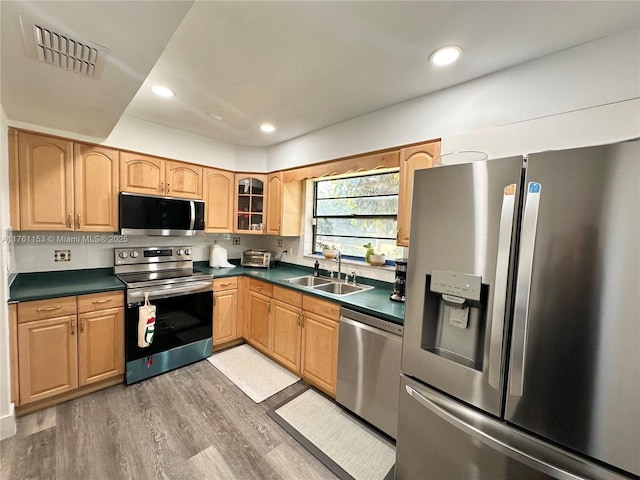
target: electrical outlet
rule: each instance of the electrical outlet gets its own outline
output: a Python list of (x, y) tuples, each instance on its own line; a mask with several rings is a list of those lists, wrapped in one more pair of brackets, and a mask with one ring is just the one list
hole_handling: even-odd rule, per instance
[(283, 243), (282, 239), (277, 239), (277, 247), (283, 247)]
[(71, 251), (69, 250), (54, 250), (54, 261), (57, 262), (67, 262), (71, 260)]
[(240, 245), (240, 237), (233, 237), (232, 244), (235, 245)]

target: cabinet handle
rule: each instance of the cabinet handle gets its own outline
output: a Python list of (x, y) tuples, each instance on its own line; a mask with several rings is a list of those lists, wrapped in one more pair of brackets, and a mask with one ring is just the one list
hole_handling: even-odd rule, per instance
[(72, 213), (68, 213), (67, 224), (70, 229), (72, 226)]
[(259, 285), (258, 286), (257, 284), (256, 289), (261, 290), (263, 290), (263, 287)]
[(94, 300), (93, 299), (92, 304), (102, 304), (107, 303), (112, 301), (112, 298), (107, 298), (109, 299), (99, 300)]
[(163, 194), (164, 192), (164, 182), (161, 182), (161, 189), (160, 189)]
[(304, 328), (304, 318), (305, 320), (304, 314), (300, 314), (301, 320), (301, 327)]
[(268, 313), (271, 313), (271, 302), (269, 302), (268, 307)]
[(77, 215), (77, 221), (76, 223), (78, 231), (81, 227), (81, 215), (79, 212)]
[(298, 315), (297, 322), (298, 326), (302, 327), (302, 323), (303, 319), (304, 318), (302, 313), (299, 313)]
[(165, 193), (169, 193), (170, 191), (170, 185), (171, 184), (167, 183), (167, 192)]
[(396, 241), (399, 242), (400, 240), (400, 234), (401, 228), (402, 227), (398, 228), (397, 229)]
[(61, 305), (58, 305), (54, 307), (44, 308), (39, 308), (38, 307), (37, 312), (45, 312), (57, 310), (61, 308)]
[(227, 283), (222, 283), (219, 285), (223, 287), (231, 285), (233, 283), (231, 282), (225, 282)]
[(71, 335), (75, 335), (75, 320), (71, 320), (71, 329), (70, 333)]
[(84, 317), (81, 317), (80, 320), (80, 332), (82, 333), (84, 330)]

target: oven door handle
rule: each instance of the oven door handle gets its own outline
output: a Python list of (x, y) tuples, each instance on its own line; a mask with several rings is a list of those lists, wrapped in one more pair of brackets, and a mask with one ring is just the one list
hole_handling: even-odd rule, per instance
[(167, 298), (214, 290), (213, 289), (213, 283), (209, 281), (203, 281), (190, 283), (189, 286), (179, 287), (174, 287), (168, 286), (165, 288), (144, 289), (144, 288), (127, 291), (127, 302), (130, 304), (136, 303), (144, 301), (144, 295), (147, 291), (150, 300)]

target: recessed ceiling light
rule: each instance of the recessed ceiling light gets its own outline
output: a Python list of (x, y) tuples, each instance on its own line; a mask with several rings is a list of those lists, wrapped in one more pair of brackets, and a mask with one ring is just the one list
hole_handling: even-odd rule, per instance
[(266, 133), (271, 133), (275, 131), (275, 127), (273, 125), (269, 124), (262, 124), (260, 127), (261, 130)]
[(151, 87), (151, 89), (156, 95), (167, 98), (175, 96), (175, 94), (172, 90), (167, 87), (158, 85), (155, 85)]
[(212, 118), (218, 121), (222, 121), (223, 119), (224, 118), (219, 115), (215, 113), (211, 112), (207, 114)]
[(430, 55), (429, 60), (433, 65), (439, 66), (443, 66), (448, 65), (454, 63), (458, 59), (462, 52), (462, 50), (460, 47), (451, 45), (452, 46), (445, 46), (440, 48), (435, 51)]

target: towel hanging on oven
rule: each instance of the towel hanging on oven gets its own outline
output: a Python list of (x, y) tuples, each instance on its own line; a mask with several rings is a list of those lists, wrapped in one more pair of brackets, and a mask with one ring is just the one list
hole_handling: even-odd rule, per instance
[(156, 306), (150, 304), (148, 298), (149, 294), (144, 292), (145, 304), (139, 307), (138, 334), (138, 347), (143, 348), (148, 347), (152, 343), (155, 329), (156, 311)]

